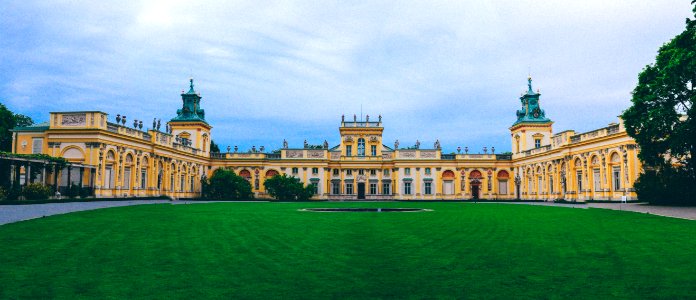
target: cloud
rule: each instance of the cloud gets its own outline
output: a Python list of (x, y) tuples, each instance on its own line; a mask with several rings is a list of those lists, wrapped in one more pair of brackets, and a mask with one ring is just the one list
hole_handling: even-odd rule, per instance
[(438, 137), (446, 151), (453, 151), (458, 146), (476, 148), (495, 146), (500, 151), (510, 149), (508, 131), (530, 68), (537, 88), (542, 88), (542, 104), (558, 132), (565, 129), (590, 130), (613, 121), (630, 102), (630, 93), (643, 66), (652, 62), (659, 46), (684, 29), (683, 20), (691, 14), (689, 2), (586, 1), (582, 2), (494, 1), (479, 3), (459, 1), (398, 2), (386, 1), (271, 1), (163, 1), (117, 2), (11, 1), (5, 5), (0, 22), (0, 58), (0, 83), (6, 92), (2, 101), (42, 121), (50, 110), (97, 109), (138, 119), (171, 118), (180, 104), (179, 92), (187, 87), (187, 78), (193, 74), (217, 143), (236, 144), (243, 148), (263, 144), (269, 147), (283, 138), (300, 143), (303, 139), (338, 142), (337, 126), (341, 114), (365, 114), (385, 116), (385, 143), (392, 144), (394, 139), (432, 143)]

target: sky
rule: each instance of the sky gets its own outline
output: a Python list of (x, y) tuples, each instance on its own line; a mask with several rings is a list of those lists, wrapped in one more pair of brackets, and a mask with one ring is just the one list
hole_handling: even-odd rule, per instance
[(283, 139), (287, 139), (291, 147), (301, 147), (305, 139), (311, 144), (338, 144), (341, 115), (383, 117), (383, 143), (391, 147), (397, 138), (403, 148), (419, 142), (427, 149), (439, 138), (445, 153), (454, 152), (459, 145), (479, 153), (484, 146), (496, 148), (498, 153), (511, 150), (509, 130), (531, 73), (534, 89), (541, 89), (541, 106), (554, 122), (554, 132), (571, 129), (581, 133), (611, 124), (629, 104), (640, 71), (653, 61), (660, 46), (684, 30), (684, 20), (692, 15), (690, 0), (630, 1), (306, 1), (53, 1), (3, 0), (0, 20), (0, 101), (14, 111), (31, 116), (37, 122), (46, 121), (51, 111), (97, 110), (106, 112), (113, 122), (117, 113), (143, 121), (148, 128), (154, 119), (170, 120), (181, 106), (181, 91), (188, 88), (188, 79), (193, 76), (196, 90), (201, 93), (207, 121), (213, 126), (212, 137), (223, 148), (237, 145), (242, 150), (262, 145), (269, 149), (281, 148)]

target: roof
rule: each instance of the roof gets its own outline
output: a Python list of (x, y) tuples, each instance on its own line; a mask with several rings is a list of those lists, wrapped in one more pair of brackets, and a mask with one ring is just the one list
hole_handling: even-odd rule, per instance
[(16, 132), (33, 132), (44, 131), (48, 130), (50, 126), (49, 122), (41, 122), (43, 123), (39, 123), (28, 126), (18, 127), (13, 128), (11, 131)]

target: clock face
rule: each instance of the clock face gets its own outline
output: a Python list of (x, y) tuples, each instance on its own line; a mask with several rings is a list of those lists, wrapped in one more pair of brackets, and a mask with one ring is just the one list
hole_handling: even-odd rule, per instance
[(539, 116), (539, 112), (537, 111), (535, 111), (533, 115), (534, 115), (535, 118), (538, 118)]

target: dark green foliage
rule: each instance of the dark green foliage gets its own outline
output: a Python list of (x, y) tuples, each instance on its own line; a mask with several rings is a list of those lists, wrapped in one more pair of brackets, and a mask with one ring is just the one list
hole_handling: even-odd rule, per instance
[(91, 196), (92, 192), (90, 187), (82, 187), (81, 189), (80, 187), (79, 196), (81, 198), (86, 198), (90, 196)]
[(242, 177), (237, 175), (233, 171), (220, 168), (215, 170), (210, 178), (203, 186), (203, 197), (208, 199), (217, 200), (249, 200), (253, 199), (253, 195), (251, 185), (247, 180)]
[(78, 197), (80, 193), (80, 189), (81, 190), (79, 186), (71, 183), (68, 188), (65, 196), (71, 199)]
[(7, 108), (4, 104), (0, 103), (0, 151), (11, 151), (12, 143), (12, 132), (9, 131), (15, 127), (22, 126), (28, 126), (33, 125), (33, 121), (30, 117), (23, 115), (19, 114), (15, 114), (9, 110)]
[(220, 151), (219, 147), (211, 138), (210, 147), (210, 151), (208, 152), (215, 153), (219, 153)]
[(23, 188), (22, 193), (26, 200), (37, 200), (48, 199), (51, 194), (51, 190), (46, 186), (40, 183), (33, 183), (29, 184)]
[(22, 188), (18, 185), (15, 184), (8, 186), (6, 193), (5, 201), (17, 201), (22, 194)]
[[(0, 226), (0, 299), (507, 299), (693, 299), (696, 294), (694, 252), (696, 248), (696, 227), (693, 221), (620, 211), (498, 204), (434, 203), (306, 203), (222, 203), (179, 205), (159, 204), (112, 208), (59, 215)], [(426, 208), (434, 211), (410, 213), (326, 213), (297, 211), (311, 207)]]
[(305, 186), (297, 177), (289, 177), (285, 174), (281, 175), (276, 175), (268, 179), (264, 182), (264, 186), (268, 194), (280, 201), (305, 201), (310, 199), (314, 194), (314, 190), (311, 185)]
[(635, 139), (640, 148), (639, 158), (642, 162), (646, 172), (641, 174), (635, 186), (640, 199), (656, 203), (687, 203), (696, 204), (696, 143), (696, 111), (693, 106), (696, 101), (696, 20), (687, 20), (685, 30), (660, 48), (654, 64), (649, 65), (639, 74), (638, 83), (633, 92), (632, 106), (622, 114), (627, 133)]

